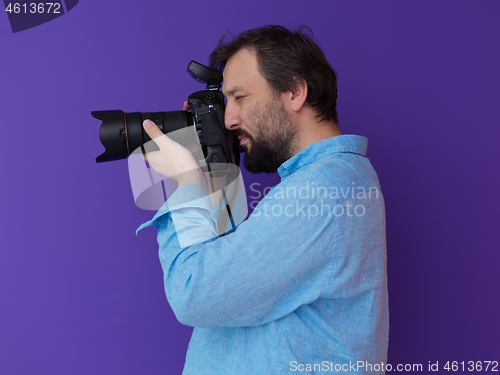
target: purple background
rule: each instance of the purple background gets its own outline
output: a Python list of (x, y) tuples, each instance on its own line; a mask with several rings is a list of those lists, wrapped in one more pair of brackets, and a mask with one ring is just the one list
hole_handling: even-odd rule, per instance
[[(177, 322), (164, 296), (155, 232), (152, 228), (135, 235), (135, 229), (154, 214), (135, 207), (128, 178), (127, 161), (96, 165), (95, 158), (103, 150), (97, 138), (100, 122), (90, 117), (90, 110), (160, 111), (178, 109), (189, 94), (203, 87), (184, 73), (191, 58), (204, 63), (226, 26), (235, 33), (271, 22), (288, 26), (310, 25), (339, 77), (339, 126), (344, 133), (362, 134), (369, 138), (368, 156), (378, 172), (386, 201), (391, 321), (389, 363), (396, 364), (459, 361), (500, 360), (499, 184), (500, 30), (498, 1), (408, 1), (396, 0), (358, 1), (212, 1), (152, 1), (84, 0), (68, 14), (35, 28), (13, 35), (5, 12), (0, 17), (0, 46), (1, 184), (2, 214), (0, 220), (0, 374), (180, 374), (191, 330)], [(246, 176), (246, 183), (276, 184), (277, 177)]]

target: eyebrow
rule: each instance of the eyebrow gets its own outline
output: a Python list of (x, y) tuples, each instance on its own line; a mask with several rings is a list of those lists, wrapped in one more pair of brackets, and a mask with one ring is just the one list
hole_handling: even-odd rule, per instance
[(228, 91), (226, 92), (228, 93), (224, 93), (224, 89), (222, 90), (225, 97), (226, 96), (234, 96), (235, 93), (239, 91), (244, 91), (244, 88), (241, 86), (237, 86), (232, 89)]

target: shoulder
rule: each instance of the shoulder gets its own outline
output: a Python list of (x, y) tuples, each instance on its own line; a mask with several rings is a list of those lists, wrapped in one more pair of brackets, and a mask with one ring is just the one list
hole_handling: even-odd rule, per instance
[(380, 189), (379, 179), (375, 171), (368, 158), (362, 155), (348, 152), (338, 152), (324, 156), (305, 166), (288, 176), (284, 183), (288, 186), (306, 186), (313, 183), (318, 186), (327, 188), (334, 187), (350, 187), (357, 186), (367, 188), (375, 188)]

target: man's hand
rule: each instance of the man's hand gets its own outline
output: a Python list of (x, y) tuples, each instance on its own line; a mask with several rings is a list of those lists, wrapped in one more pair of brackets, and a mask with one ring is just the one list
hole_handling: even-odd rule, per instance
[(205, 179), (202, 172), (190, 151), (180, 144), (167, 137), (157, 126), (152, 120), (145, 120), (142, 125), (149, 136), (156, 144), (160, 150), (146, 153), (145, 158), (153, 169), (157, 172), (177, 182), (179, 187), (185, 184), (195, 184), (201, 186), (206, 192), (207, 190)]

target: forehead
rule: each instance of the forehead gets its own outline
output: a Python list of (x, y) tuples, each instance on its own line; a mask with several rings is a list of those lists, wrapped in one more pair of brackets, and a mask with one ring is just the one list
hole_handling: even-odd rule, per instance
[(256, 86), (260, 86), (262, 85), (267, 86), (266, 82), (258, 70), (258, 65), (257, 56), (255, 51), (247, 48), (244, 48), (239, 51), (229, 58), (225, 66), (223, 73), (223, 86), (222, 90), (225, 95), (229, 95), (238, 89), (242, 89), (246, 90)]

